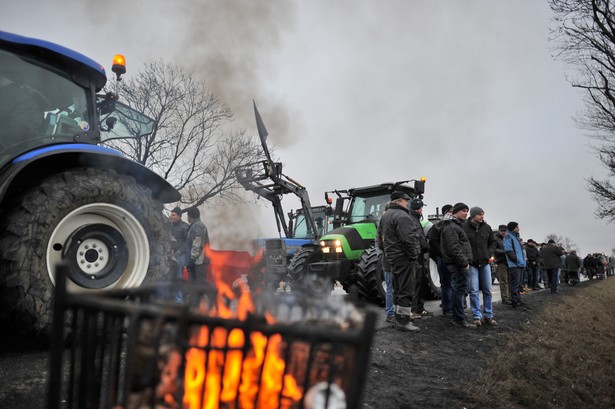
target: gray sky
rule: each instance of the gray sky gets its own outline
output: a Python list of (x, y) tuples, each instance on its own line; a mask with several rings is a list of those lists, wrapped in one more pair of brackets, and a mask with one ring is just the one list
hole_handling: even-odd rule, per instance
[[(552, 44), (547, 41), (551, 15), (546, 2), (534, 0), (499, 1), (471, 1), (455, 0), (435, 2), (396, 0), (372, 1), (248, 1), (77, 1), (1, 0), (0, 29), (53, 41), (82, 52), (109, 68), (113, 54), (120, 52), (127, 56), (128, 74), (137, 72), (145, 61), (156, 59), (172, 60), (192, 71), (236, 111), (235, 127), (255, 132), (251, 99), (256, 100), (286, 174), (303, 183), (309, 190), (313, 204), (324, 204), (323, 191), (426, 177), (425, 212), (432, 213), (446, 203), (462, 202), (482, 207), (492, 227), (514, 220), (520, 224), (522, 238), (541, 241), (550, 233), (571, 238), (583, 251), (609, 252), (615, 245), (613, 226), (594, 218), (595, 205), (585, 186), (586, 177), (604, 178), (606, 173), (589, 147), (590, 141), (571, 119), (582, 107), (582, 96), (565, 81), (571, 69), (553, 58)], [(270, 209), (259, 212), (259, 228), (246, 229), (254, 213), (247, 212), (230, 228), (230, 221), (207, 223), (222, 236), (241, 233), (268, 235), (275, 231)], [(287, 208), (298, 207), (290, 198), (285, 200)], [(227, 226), (223, 235), (220, 224)]]

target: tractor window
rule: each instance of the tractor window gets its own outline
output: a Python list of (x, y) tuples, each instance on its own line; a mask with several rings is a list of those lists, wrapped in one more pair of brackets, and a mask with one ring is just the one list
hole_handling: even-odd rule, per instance
[(127, 139), (136, 138), (151, 134), (154, 129), (154, 120), (122, 103), (116, 101), (110, 102), (103, 96), (97, 95), (97, 103), (101, 113), (100, 117), (101, 123), (101, 141), (106, 141), (114, 139)]
[(90, 129), (92, 120), (86, 99), (86, 90), (48, 67), (6, 51), (0, 49), (0, 125), (0, 142), (2, 153), (2, 159), (15, 156), (32, 148), (59, 142), (72, 142), (75, 134)]
[[(307, 223), (304, 215), (302, 212), (298, 212), (295, 219), (294, 235), (292, 237), (300, 239), (311, 238), (315, 238), (310, 228)], [(327, 219), (326, 215), (324, 211), (315, 211), (313, 215), (319, 237), (323, 235), (327, 232), (328, 228), (327, 223)]]
[(389, 195), (387, 192), (386, 194), (373, 196), (368, 196), (364, 197), (358, 196), (353, 199), (349, 223), (356, 223), (368, 219), (372, 219), (377, 222), (382, 215), (385, 206), (389, 201)]

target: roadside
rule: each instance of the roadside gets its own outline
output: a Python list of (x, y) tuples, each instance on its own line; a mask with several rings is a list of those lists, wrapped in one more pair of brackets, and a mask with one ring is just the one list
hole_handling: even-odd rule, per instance
[[(573, 368), (579, 364), (577, 351), (587, 342), (588, 333), (597, 336), (602, 344), (602, 353), (597, 355), (601, 361), (590, 358), (594, 352), (583, 349), (589, 356), (583, 358), (591, 362), (600, 378), (610, 389), (602, 389), (602, 393), (613, 398), (612, 378), (612, 364), (615, 360), (613, 344), (615, 327), (611, 312), (615, 305), (615, 280), (601, 281), (585, 281), (574, 287), (566, 285), (560, 286), (560, 295), (551, 295), (548, 290), (532, 291), (524, 297), (531, 309), (527, 311), (516, 310), (499, 302), (493, 306), (499, 326), (470, 329), (454, 327), (449, 320), (437, 316), (415, 321), (421, 331), (411, 333), (398, 331), (384, 321), (384, 313), (381, 314), (372, 349), (371, 363), (364, 395), (364, 408), (393, 409), (408, 407), (447, 408), (475, 408), (612, 407), (599, 405), (598, 396), (587, 405), (568, 399), (555, 399), (568, 391), (558, 388), (581, 388), (575, 391), (576, 397), (592, 392), (593, 388)], [(597, 322), (589, 316), (588, 310), (601, 313), (595, 315)], [(438, 301), (430, 303), (429, 310), (438, 305)], [(580, 325), (576, 321), (583, 323), (592, 322), (594, 326)], [(611, 375), (605, 378), (605, 371)], [(591, 370), (583, 365), (585, 371)]]

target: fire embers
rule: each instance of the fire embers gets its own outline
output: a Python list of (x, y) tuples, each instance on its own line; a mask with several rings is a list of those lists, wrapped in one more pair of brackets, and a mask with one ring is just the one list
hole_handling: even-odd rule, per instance
[[(75, 318), (70, 324), (78, 335), (71, 351), (55, 351), (63, 357), (51, 375), (50, 388), (58, 388), (58, 404), (49, 408), (81, 409), (86, 401), (88, 408), (122, 409), (167, 408), (209, 409), (228, 408), (246, 409), (291, 408), (358, 408), (365, 379), (376, 313), (358, 310), (347, 298), (312, 299), (291, 293), (265, 294), (250, 293), (246, 286), (232, 286), (232, 280), (221, 280), (214, 269), (215, 292), (184, 283), (118, 291), (107, 297), (103, 294), (88, 296), (73, 294), (64, 308)], [(174, 296), (182, 293), (181, 302)]]

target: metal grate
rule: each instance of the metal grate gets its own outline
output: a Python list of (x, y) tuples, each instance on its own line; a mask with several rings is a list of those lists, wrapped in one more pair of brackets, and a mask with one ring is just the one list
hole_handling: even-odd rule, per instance
[[(216, 294), (205, 288), (191, 286), (186, 283), (162, 283), (155, 286), (90, 294), (69, 293), (65, 289), (65, 269), (60, 265), (56, 278), (57, 285), (50, 361), (49, 408), (201, 408), (208, 407), (231, 408), (318, 408), (339, 407), (332, 404), (343, 402), (347, 408), (359, 408), (376, 316), (374, 311), (359, 310), (347, 298), (305, 299), (292, 293), (269, 294), (254, 300), (255, 310), (243, 318), (214, 316), (202, 313), (213, 305)], [(236, 300), (232, 300), (224, 307), (231, 311), (237, 310)]]

